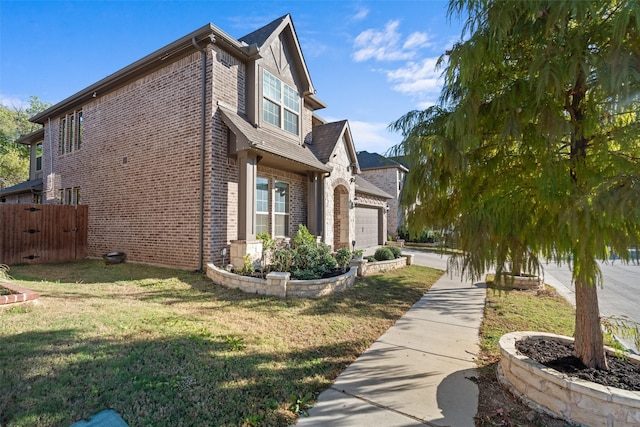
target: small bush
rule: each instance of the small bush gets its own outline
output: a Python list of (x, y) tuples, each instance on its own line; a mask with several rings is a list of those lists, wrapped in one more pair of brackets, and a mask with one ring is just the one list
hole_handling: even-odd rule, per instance
[(345, 268), (349, 265), (352, 255), (351, 251), (347, 248), (341, 248), (337, 250), (335, 257), (336, 261), (340, 267)]
[(295, 255), (295, 251), (293, 249), (281, 248), (275, 250), (272, 257), (273, 262), (270, 267), (270, 271), (286, 272), (290, 272), (292, 268), (293, 264), (293, 260)]
[(293, 243), (295, 247), (301, 246), (307, 244), (316, 244), (316, 237), (311, 234), (308, 230), (306, 226), (302, 225), (299, 225), (298, 229), (292, 239)]
[(401, 257), (402, 256), (400, 247), (395, 246), (388, 246), (387, 248), (391, 251), (393, 255), (396, 259)]
[(363, 258), (369, 262), (375, 262), (377, 261), (375, 257), (373, 256), (367, 256)]
[(392, 260), (394, 259), (394, 255), (392, 251), (387, 247), (384, 247), (377, 249), (374, 255), (374, 258), (378, 261)]

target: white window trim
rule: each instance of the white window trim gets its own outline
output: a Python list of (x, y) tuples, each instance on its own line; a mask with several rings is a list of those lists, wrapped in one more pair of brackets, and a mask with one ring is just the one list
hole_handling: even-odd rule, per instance
[[(302, 101), (299, 93), (295, 87), (289, 85), (283, 81), (274, 74), (263, 68), (261, 79), (261, 97), (260, 110), (263, 123), (276, 127), (287, 134), (300, 137), (301, 129)], [(279, 126), (267, 121), (264, 117), (264, 102), (266, 99), (276, 105), (279, 109)], [(275, 99), (269, 96), (265, 92), (265, 77), (266, 73), (280, 83), (280, 99)], [(286, 106), (285, 97), (286, 88), (291, 89), (297, 96), (297, 104), (298, 112)], [(293, 132), (287, 129), (285, 125), (285, 110), (297, 117), (296, 132)]]

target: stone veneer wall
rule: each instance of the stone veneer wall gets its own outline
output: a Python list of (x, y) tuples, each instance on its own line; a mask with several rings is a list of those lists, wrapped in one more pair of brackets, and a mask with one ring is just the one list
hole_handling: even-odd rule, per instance
[[(534, 409), (541, 410), (572, 423), (578, 423), (592, 427), (627, 426), (640, 426), (640, 392), (629, 391), (600, 385), (595, 383), (569, 377), (553, 369), (547, 367), (517, 352), (515, 342), (530, 337), (543, 337), (566, 342), (573, 342), (573, 338), (552, 334), (537, 332), (514, 332), (502, 336), (499, 342), (501, 353), (499, 369), (499, 379), (514, 393), (530, 403)], [(625, 356), (633, 363), (640, 364), (640, 357), (631, 355)], [(613, 357), (615, 350), (607, 347), (607, 353)]]
[(219, 268), (212, 264), (207, 264), (207, 276), (215, 283), (233, 289), (239, 289), (247, 293), (275, 296), (282, 298), (290, 296), (306, 298), (315, 298), (344, 290), (353, 286), (356, 275), (356, 269), (352, 268), (345, 274), (331, 278), (312, 280), (290, 280), (290, 273), (274, 272), (267, 274), (266, 279), (238, 275)]
[(367, 276), (384, 272), (390, 270), (404, 267), (413, 264), (413, 254), (408, 254), (396, 259), (384, 261), (369, 262), (365, 260), (352, 263), (358, 267), (358, 276)]

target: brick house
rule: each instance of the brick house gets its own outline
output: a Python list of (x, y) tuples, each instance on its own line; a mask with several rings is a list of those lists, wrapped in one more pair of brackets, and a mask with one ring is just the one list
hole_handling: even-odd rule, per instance
[(0, 190), (0, 203), (41, 203), (42, 183), (42, 145), (44, 137), (44, 129), (41, 129), (20, 138), (15, 142), (29, 146), (30, 158), (30, 167), (28, 180), (22, 183), (9, 187)]
[(376, 153), (370, 153), (366, 151), (361, 151), (357, 153), (359, 165), (361, 169), (361, 177), (385, 192), (391, 197), (388, 201), (387, 226), (389, 235), (396, 239), (398, 233), (398, 229), (402, 226), (405, 217), (403, 209), (400, 205), (400, 199), (405, 177), (409, 170), (406, 166), (396, 159), (388, 158)]
[(208, 261), (221, 265), (224, 256), (237, 266), (246, 252), (257, 258), (262, 248), (255, 235), (265, 232), (279, 239), (288, 239), (302, 223), (334, 249), (352, 245), (356, 235), (355, 200), (360, 199), (384, 215), (388, 195), (370, 184), (359, 189), (356, 179), (360, 171), (348, 122), (327, 123), (315, 113), (326, 106), (316, 94), (289, 14), (237, 40), (210, 23), (95, 83), (33, 117), (32, 121), (43, 125), (41, 173), (42, 177), (41, 203), (85, 204), (89, 206), (88, 255), (96, 257), (111, 251), (124, 251), (133, 262), (201, 269)]

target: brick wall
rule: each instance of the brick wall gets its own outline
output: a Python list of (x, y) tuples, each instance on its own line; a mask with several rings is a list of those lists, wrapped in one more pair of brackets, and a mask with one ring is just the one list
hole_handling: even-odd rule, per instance
[[(43, 163), (46, 193), (45, 202), (57, 202), (59, 188), (81, 187), (81, 203), (89, 205), (89, 256), (98, 256), (111, 251), (124, 251), (132, 261), (189, 268), (197, 267), (199, 262), (199, 201), (200, 193), (201, 53), (194, 53), (109, 93), (102, 94), (83, 106), (83, 144), (81, 149), (64, 155), (59, 155), (59, 117), (47, 124), (47, 138), (51, 138), (51, 150), (47, 150)], [(51, 159), (56, 173), (52, 175), (50, 165)], [(53, 159), (46, 158), (53, 153)]]

